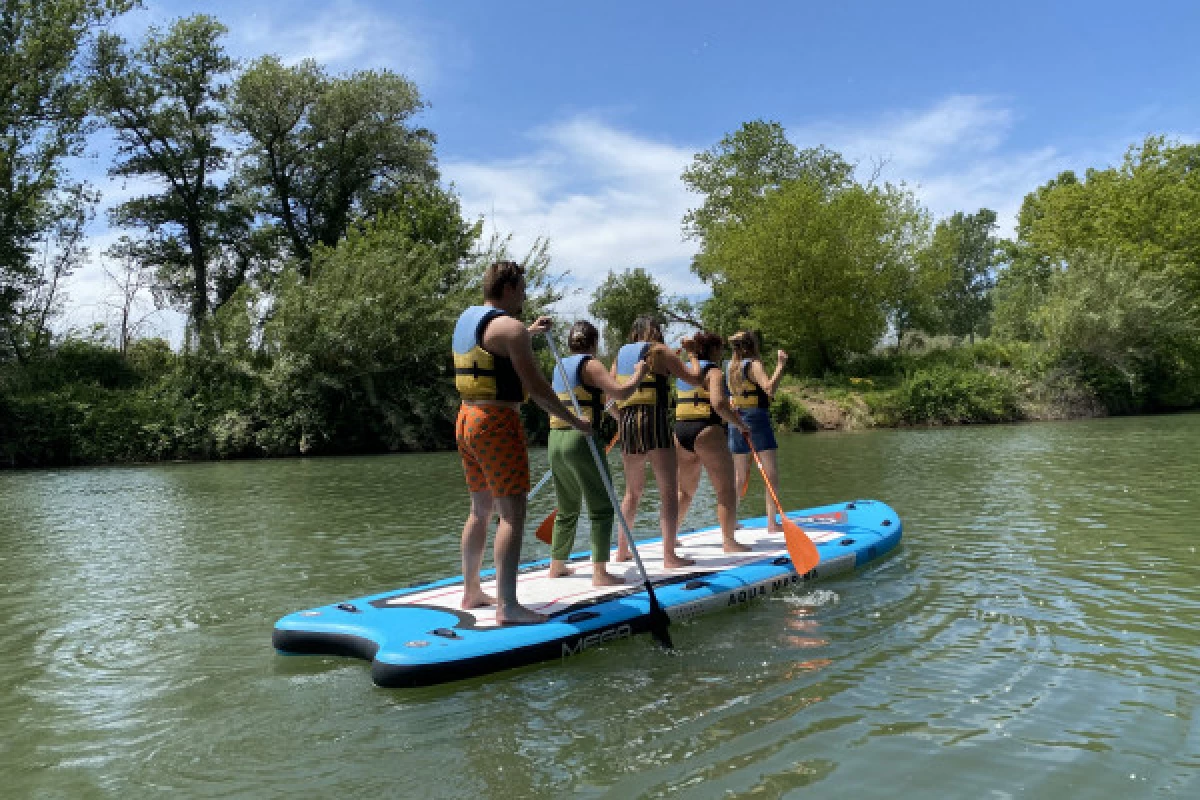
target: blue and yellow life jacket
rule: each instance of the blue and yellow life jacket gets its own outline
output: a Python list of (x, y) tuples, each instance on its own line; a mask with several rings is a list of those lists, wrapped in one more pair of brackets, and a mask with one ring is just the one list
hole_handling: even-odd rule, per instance
[[(571, 398), (572, 391), (579, 402), (583, 418), (587, 419), (594, 426), (599, 424), (603, 411), (603, 398), (601, 390), (586, 384), (583, 379), (583, 371), (585, 363), (593, 357), (585, 354), (575, 354), (564, 359), (563, 363), (570, 385), (564, 385), (560, 369), (555, 369), (552, 385), (559, 398), (569, 409), (573, 409)], [(566, 421), (552, 414), (549, 422), (552, 429), (568, 429), (572, 426)]]
[(482, 339), (485, 328), (492, 320), (508, 313), (495, 307), (483, 305), (467, 308), (460, 317), (454, 331), (452, 342), (456, 388), (464, 400), (491, 400), (503, 402), (524, 402), (527, 398), (515, 369), (509, 358), (495, 355), (482, 348)]
[(680, 379), (676, 378), (676, 417), (677, 421), (707, 419), (713, 422), (720, 422), (720, 418), (713, 408), (709, 392), (706, 387), (705, 382), (710, 371), (719, 367), (715, 362), (700, 359), (699, 363), (702, 373), (702, 379), (700, 385), (694, 386)]
[[(646, 374), (638, 385), (637, 390), (627, 399), (618, 403), (619, 408), (647, 405), (667, 407), (669, 400), (668, 386), (666, 376), (660, 375), (651, 372)], [(638, 362), (644, 359), (654, 343), (646, 342), (638, 342), (623, 345), (617, 353), (617, 378), (620, 383), (624, 383), (632, 377)]]
[[(743, 359), (739, 366), (743, 378), (741, 390), (737, 392), (732, 392), (732, 382), (727, 380), (727, 384), (731, 390), (731, 403), (736, 409), (768, 408), (770, 404), (770, 398), (766, 391), (749, 377), (749, 367), (753, 363), (753, 359)], [(730, 362), (726, 361), (726, 374), (728, 375)]]

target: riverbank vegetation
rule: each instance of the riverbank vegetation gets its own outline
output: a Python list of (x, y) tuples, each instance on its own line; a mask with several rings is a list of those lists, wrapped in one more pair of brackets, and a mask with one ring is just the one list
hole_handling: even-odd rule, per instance
[[(468, 219), (438, 171), (435, 133), (416, 124), (425, 103), (411, 80), (385, 70), (333, 75), (312, 61), (289, 65), (269, 55), (238, 66), (224, 51), (225, 27), (213, 17), (193, 15), (132, 43), (109, 31), (107, 23), (136, 3), (43, 0), (16, 4), (0, 23), (8, 46), (0, 57), (0, 80), (14, 99), (0, 114), (0, 464), (22, 466), (436, 449), (453, 446), (454, 395), (448, 360), (450, 332), (460, 310), (478, 299), (482, 267), (508, 250), (504, 237), (484, 238), (480, 221)], [(907, 186), (888, 183), (825, 147), (798, 149), (776, 122), (750, 121), (696, 157), (680, 178), (698, 197), (682, 228), (696, 243), (696, 302), (667, 296), (652, 274), (634, 264), (616, 264), (591, 298), (590, 313), (602, 323), (610, 350), (640, 312), (726, 334), (749, 327), (794, 356), (774, 414), (791, 429), (986, 422), (1172, 410), (1200, 406), (1200, 147), (1152, 137), (1132, 146), (1118, 166), (1061, 174), (1025, 197), (1012, 240), (999, 239), (996, 213), (976, 208), (934, 221)], [(88, 229), (100, 197), (66, 168), (98, 131), (117, 142), (109, 170), (136, 190), (107, 213), (121, 238), (101, 254), (89, 253)], [(94, 255), (101, 257), (120, 299), (111, 325), (86, 331), (63, 331), (64, 283)], [(187, 317), (182, 348), (139, 335), (137, 300), (145, 296)], [(530, 314), (563, 299), (563, 282), (544, 240), (525, 255), (533, 289)], [(529, 429), (544, 436), (544, 414), (527, 409)]]

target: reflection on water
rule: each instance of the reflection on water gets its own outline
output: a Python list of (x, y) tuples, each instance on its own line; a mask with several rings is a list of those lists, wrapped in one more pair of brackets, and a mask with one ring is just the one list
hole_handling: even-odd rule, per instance
[[(173, 791), (189, 796), (361, 795), (443, 797), (582, 796), (784, 796), (808, 786), (833, 796), (1200, 796), (1200, 637), (1200, 524), (1197, 520), (1200, 416), (1075, 423), (785, 437), (780, 455), (782, 500), (791, 508), (859, 497), (884, 498), (901, 512), (906, 539), (895, 555), (856, 574), (674, 627), (675, 653), (665, 653), (642, 637), (589, 651), (562, 664), (536, 666), (448, 686), (406, 691), (375, 690), (364, 663), (344, 659), (279, 657), (268, 647), (271, 624), (290, 610), (458, 573), (458, 536), (467, 504), (454, 454), (0, 473), (0, 687), (0, 756), (8, 766), (6, 796), (95, 797)], [(650, 485), (639, 516), (639, 532), (655, 536), (657, 496)], [(688, 524), (713, 524), (713, 499), (705, 484)], [(554, 507), (548, 492), (530, 508), (534, 521)], [(754, 481), (747, 513), (758, 515), (762, 485)], [(527, 558), (548, 554), (529, 536)], [(545, 452), (533, 453), (535, 472), (545, 468)]]

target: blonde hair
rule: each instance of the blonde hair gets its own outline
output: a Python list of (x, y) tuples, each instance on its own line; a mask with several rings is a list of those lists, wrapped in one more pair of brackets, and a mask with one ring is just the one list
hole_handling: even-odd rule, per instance
[(727, 371), (727, 382), (731, 391), (736, 395), (741, 393), (745, 380), (744, 372), (742, 368), (742, 361), (746, 359), (758, 359), (760, 355), (760, 345), (757, 336), (752, 332), (743, 330), (738, 332), (728, 339), (733, 352)]

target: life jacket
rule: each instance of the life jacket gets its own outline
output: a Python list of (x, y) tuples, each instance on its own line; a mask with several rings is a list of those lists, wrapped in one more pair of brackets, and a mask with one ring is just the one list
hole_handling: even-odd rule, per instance
[[(555, 369), (552, 385), (559, 398), (569, 409), (573, 409), (571, 398), (572, 392), (578, 400), (582, 417), (586, 419), (594, 426), (598, 425), (603, 412), (603, 400), (601, 390), (586, 384), (583, 379), (583, 367), (593, 356), (577, 353), (566, 358), (562, 361), (570, 385), (564, 385), (561, 370)], [(550, 425), (552, 429), (571, 429), (571, 424), (554, 415), (550, 415)]]
[(710, 370), (720, 369), (716, 363), (706, 360), (699, 360), (703, 378), (699, 386), (693, 386), (680, 379), (676, 378), (676, 421), (709, 419), (714, 422), (719, 422), (720, 418), (713, 409), (709, 392), (706, 387), (705, 380)]
[(492, 354), (482, 347), (482, 339), (485, 328), (495, 317), (507, 315), (506, 311), (490, 306), (471, 306), (463, 312), (455, 327), (452, 342), (456, 388), (463, 400), (493, 400), (503, 402), (524, 402), (527, 398), (515, 369), (509, 358)]
[[(651, 372), (644, 376), (637, 389), (629, 398), (618, 403), (618, 408), (647, 405), (667, 407), (669, 400), (667, 377)], [(624, 345), (619, 349), (616, 360), (618, 381), (624, 383), (631, 378), (639, 361), (643, 360), (654, 343), (646, 342), (637, 342)]]
[[(753, 359), (743, 359), (739, 366), (743, 376), (742, 389), (738, 392), (732, 392), (732, 381), (726, 381), (731, 390), (731, 401), (733, 406), (738, 409), (763, 408), (768, 408), (770, 404), (770, 399), (766, 391), (751, 379), (749, 375), (749, 367), (753, 363)], [(731, 362), (726, 361), (726, 374), (728, 374)]]

